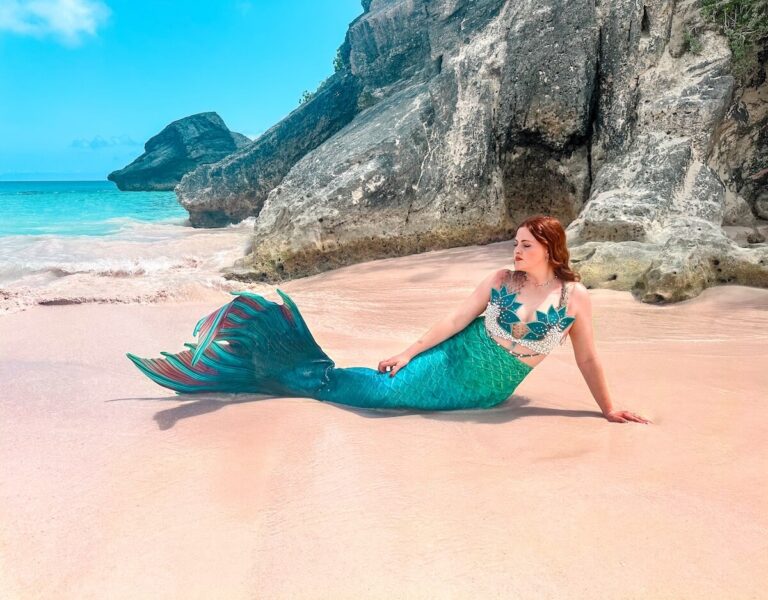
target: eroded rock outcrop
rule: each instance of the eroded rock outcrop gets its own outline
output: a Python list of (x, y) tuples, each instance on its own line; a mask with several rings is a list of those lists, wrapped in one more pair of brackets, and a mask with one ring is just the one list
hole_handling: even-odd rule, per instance
[(180, 202), (189, 213), (193, 226), (212, 227), (238, 222), (250, 216), (258, 215), (268, 193), (275, 187), (302, 156), (322, 143), (352, 120), (358, 109), (356, 104), (359, 85), (357, 79), (342, 71), (332, 77), (305, 103), (261, 135), (250, 145), (214, 164), (204, 165), (184, 176), (176, 190)]
[[(545, 210), (568, 222), (577, 216), (590, 188), (588, 148), (596, 69), (598, 34), (593, 3), (557, 3), (542, 11), (500, 0), (470, 3), (430, 2), (372, 2), (369, 12), (352, 24), (347, 35), (349, 73), (359, 81), (358, 105), (367, 107), (324, 143), (301, 157), (267, 195), (256, 225), (254, 254), (241, 265), (240, 273), (268, 277), (304, 274), (374, 256), (397, 255), (433, 248), (506, 239), (514, 235), (514, 222), (534, 210)], [(562, 37), (562, 30), (579, 30), (579, 36)]]
[[(704, 28), (693, 2), (680, 2), (673, 13), (667, 10), (668, 2), (646, 2), (636, 51), (638, 60), (626, 62), (619, 79), (637, 81), (620, 106), (634, 105), (631, 122), (623, 128), (626, 134), (596, 170), (589, 201), (567, 230), (574, 263), (587, 286), (629, 290), (646, 302), (678, 301), (696, 296), (705, 288), (722, 282), (768, 287), (768, 248), (759, 234), (750, 242), (737, 243), (725, 234), (722, 224), (753, 224), (756, 220), (748, 205), (726, 201), (729, 191), (710, 163), (719, 138), (718, 131), (731, 104), (735, 82), (729, 71), (731, 55), (726, 40), (711, 29)], [(679, 32), (695, 23), (704, 30), (701, 36), (702, 53), (696, 54), (682, 50)], [(662, 45), (652, 42), (655, 33), (669, 43)]]
[(173, 122), (146, 142), (144, 153), (127, 166), (108, 175), (108, 179), (115, 182), (119, 189), (132, 191), (173, 190), (184, 175), (202, 164), (214, 163), (251, 143), (250, 139), (243, 135), (229, 130), (219, 115), (214, 112), (205, 112), (186, 117)]
[[(737, 243), (724, 233), (723, 223), (748, 220), (761, 205), (760, 181), (740, 196), (723, 184), (723, 169), (711, 158), (728, 154), (721, 141), (735, 90), (726, 40), (713, 29), (703, 28), (701, 54), (684, 51), (680, 34), (698, 14), (694, 0), (607, 1), (415, 0), (373, 0), (350, 26), (342, 50), (343, 68), (328, 80), (311, 99), (245, 149), (187, 175), (176, 191), (192, 215), (214, 215), (223, 222), (257, 214), (253, 252), (229, 272), (231, 277), (272, 280), (309, 274), (360, 260), (513, 237), (515, 223), (534, 212), (553, 214), (566, 226), (574, 264), (588, 286), (630, 290), (647, 302), (677, 301), (697, 295), (706, 286), (729, 282), (768, 286), (768, 247), (757, 237)], [(767, 168), (765, 154), (756, 150), (751, 172)]]

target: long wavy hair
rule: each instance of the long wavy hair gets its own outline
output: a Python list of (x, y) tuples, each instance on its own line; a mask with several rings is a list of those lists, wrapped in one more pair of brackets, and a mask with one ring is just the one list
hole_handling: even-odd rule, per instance
[(539, 214), (529, 217), (519, 224), (516, 228), (525, 227), (530, 231), (534, 238), (545, 246), (549, 253), (549, 263), (553, 268), (556, 276), (563, 281), (580, 281), (581, 277), (570, 268), (570, 255), (566, 243), (565, 231), (560, 222), (552, 216)]

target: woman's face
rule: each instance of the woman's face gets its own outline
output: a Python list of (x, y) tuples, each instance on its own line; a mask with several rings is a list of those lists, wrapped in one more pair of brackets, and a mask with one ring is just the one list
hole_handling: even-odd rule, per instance
[(548, 262), (547, 255), (548, 252), (546, 246), (536, 240), (526, 227), (521, 227), (517, 230), (514, 242), (514, 262), (516, 270), (531, 270), (541, 266), (545, 266)]

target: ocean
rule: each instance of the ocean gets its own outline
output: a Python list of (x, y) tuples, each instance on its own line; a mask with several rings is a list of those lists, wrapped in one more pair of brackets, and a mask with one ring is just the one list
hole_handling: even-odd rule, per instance
[(0, 313), (17, 311), (34, 304), (61, 304), (87, 302), (151, 302), (165, 299), (196, 300), (211, 292), (237, 289), (243, 285), (223, 279), (220, 271), (245, 254), (250, 246), (253, 218), (224, 228), (208, 229), (190, 227), (186, 210), (179, 204), (174, 192), (122, 192), (110, 181), (0, 182)]

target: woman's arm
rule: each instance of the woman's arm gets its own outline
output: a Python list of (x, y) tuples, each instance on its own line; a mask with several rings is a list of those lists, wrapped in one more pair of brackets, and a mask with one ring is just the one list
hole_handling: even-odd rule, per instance
[(628, 411), (618, 411), (613, 408), (613, 403), (610, 396), (603, 368), (595, 347), (592, 320), (592, 310), (591, 299), (587, 289), (582, 283), (578, 282), (574, 284), (571, 298), (570, 307), (576, 317), (570, 329), (570, 335), (577, 365), (583, 376), (593, 396), (605, 417), (612, 421), (625, 422), (629, 420), (648, 423), (649, 421)]
[(383, 373), (389, 365), (393, 368), (390, 373), (391, 377), (411, 359), (418, 354), (438, 344), (462, 330), (475, 318), (481, 314), (485, 309), (489, 300), (491, 287), (498, 287), (506, 274), (508, 269), (501, 269), (490, 274), (484, 278), (468, 298), (467, 298), (452, 311), (434, 325), (424, 334), (403, 352), (379, 363), (378, 370)]

